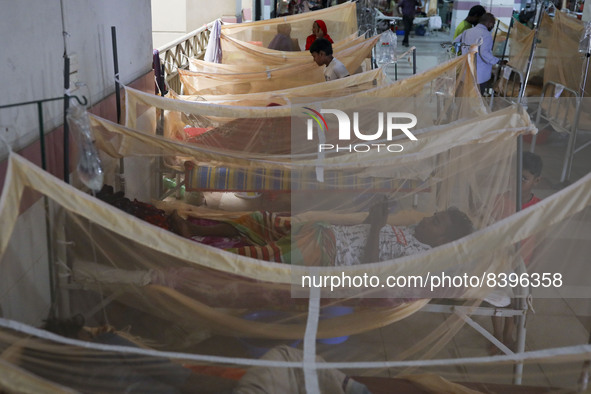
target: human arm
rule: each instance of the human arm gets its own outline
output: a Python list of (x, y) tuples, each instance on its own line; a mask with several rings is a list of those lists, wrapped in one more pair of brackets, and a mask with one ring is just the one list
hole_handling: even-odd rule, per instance
[(479, 49), (479, 55), (485, 63), (490, 65), (494, 65), (500, 62), (500, 59), (494, 56), (492, 52), (493, 40), (489, 33), (483, 36), (483, 41)]
[(372, 206), (368, 215), (364, 223), (369, 223), (370, 227), (367, 238), (363, 256), (363, 264), (379, 261), (379, 245), (380, 231), (387, 223), (389, 212), (386, 198), (382, 202)]

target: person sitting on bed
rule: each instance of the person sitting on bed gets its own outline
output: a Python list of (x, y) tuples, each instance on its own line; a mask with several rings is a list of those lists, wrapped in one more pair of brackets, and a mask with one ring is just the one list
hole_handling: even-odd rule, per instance
[(217, 223), (210, 226), (202, 226), (183, 219), (174, 211), (170, 217), (172, 231), (187, 238), (197, 236), (242, 237), (248, 240), (248, 245), (227, 248), (226, 250), (242, 255), (268, 261), (291, 263), (292, 256), (300, 256), (307, 266), (347, 266), (365, 263), (390, 260), (413, 254), (453, 241), (471, 233), (473, 229), (470, 219), (462, 212), (453, 207), (423, 219), (415, 227), (391, 226), (386, 224), (388, 213), (387, 203), (383, 202), (372, 207), (364, 223), (357, 225), (335, 225), (324, 222), (292, 222), (289, 217), (283, 217), (274, 213), (259, 211), (242, 216), (235, 220)]
[(277, 33), (270, 43), (268, 47), (270, 49), (278, 50), (283, 51), (295, 51), (300, 49), (295, 47), (292, 38), (290, 37), (291, 29), (291, 24), (277, 24)]
[(331, 43), (325, 39), (317, 39), (312, 45), (309, 50), (312, 55), (314, 60), (318, 66), (326, 66), (324, 72), (325, 80), (328, 81), (339, 79), (349, 76), (349, 72), (342, 62), (333, 57), (333, 51)]

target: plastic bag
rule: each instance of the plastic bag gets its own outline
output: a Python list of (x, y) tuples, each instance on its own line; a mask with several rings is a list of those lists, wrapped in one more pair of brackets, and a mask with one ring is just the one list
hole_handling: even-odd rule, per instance
[(380, 39), (378, 43), (378, 51), (377, 62), (383, 64), (390, 63), (394, 63), (396, 60), (397, 36), (389, 29), (380, 35)]
[(587, 54), (591, 53), (591, 22), (586, 22), (585, 24), (585, 28), (579, 43), (579, 52)]
[(98, 152), (94, 145), (94, 140), (91, 131), (87, 111), (82, 106), (78, 105), (75, 101), (71, 101), (71, 106), (68, 110), (67, 118), (68, 124), (77, 142), (79, 157), (77, 167), (78, 176), (83, 184), (95, 192), (100, 191), (103, 185), (104, 174)]

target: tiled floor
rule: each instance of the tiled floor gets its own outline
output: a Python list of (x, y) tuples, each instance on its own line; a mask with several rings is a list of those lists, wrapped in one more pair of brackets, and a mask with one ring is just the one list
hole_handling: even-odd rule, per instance
[(398, 36), (397, 51), (398, 60), (397, 65), (391, 64), (386, 66), (387, 75), (393, 80), (398, 79), (403, 79), (413, 74), (413, 62), (412, 52), (406, 54), (412, 46), (416, 47), (416, 58), (417, 56), (416, 70), (417, 74), (423, 72), (441, 63), (450, 59), (447, 51), (441, 45), (442, 43), (451, 42), (452, 37), (449, 33), (435, 31), (423, 36), (411, 36), (409, 40), (410, 47), (406, 47), (402, 46), (402, 36)]

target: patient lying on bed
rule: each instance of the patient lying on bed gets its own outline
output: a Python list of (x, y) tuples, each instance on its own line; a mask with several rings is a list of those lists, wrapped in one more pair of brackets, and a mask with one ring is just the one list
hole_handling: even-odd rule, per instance
[(243, 243), (224, 249), (238, 254), (262, 260), (285, 263), (301, 263), (310, 266), (348, 266), (379, 261), (385, 261), (413, 254), (453, 241), (471, 233), (473, 229), (470, 219), (458, 209), (452, 208), (425, 218), (413, 227), (386, 225), (388, 214), (388, 205), (384, 202), (372, 207), (364, 223), (356, 225), (336, 225), (320, 221), (296, 223), (289, 218), (274, 213), (259, 211), (240, 217), (236, 220), (221, 222), (207, 226), (200, 225), (183, 219), (174, 211), (170, 218), (172, 231), (187, 238), (211, 236), (240, 239)]

